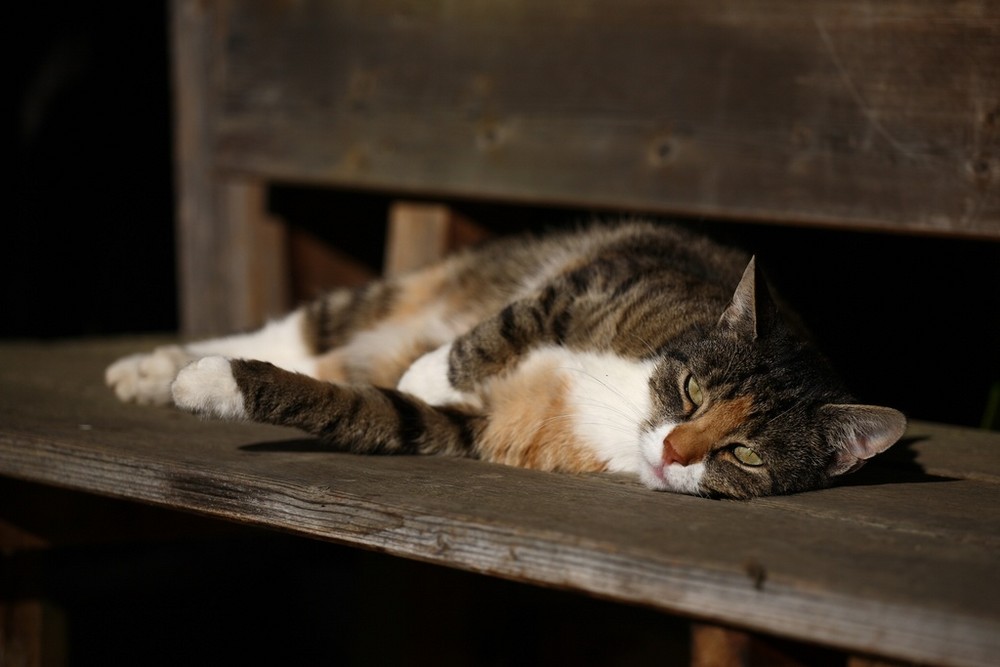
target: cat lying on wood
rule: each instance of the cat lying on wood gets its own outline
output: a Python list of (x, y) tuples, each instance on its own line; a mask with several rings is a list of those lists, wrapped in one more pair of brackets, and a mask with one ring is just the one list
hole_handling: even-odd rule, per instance
[(752, 258), (681, 229), (650, 223), (626, 223), (534, 237), (506, 238), (460, 253), (430, 268), (358, 289), (336, 290), (253, 333), (166, 347), (124, 358), (108, 367), (105, 379), (123, 401), (175, 405), (203, 415), (297, 427), (340, 449), (364, 454), (446, 454), (560, 472), (622, 471), (634, 474), (651, 488), (698, 495), (742, 498), (797, 492), (823, 486), (894, 444), (906, 429), (903, 414), (890, 408), (856, 404), (818, 354), (782, 319)]

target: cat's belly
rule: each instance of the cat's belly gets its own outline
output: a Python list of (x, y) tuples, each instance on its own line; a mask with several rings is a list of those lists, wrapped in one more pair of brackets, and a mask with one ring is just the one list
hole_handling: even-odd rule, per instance
[(571, 472), (615, 471), (637, 473), (641, 464), (639, 448), (640, 427), (650, 412), (649, 378), (654, 366), (650, 363), (624, 359), (613, 354), (576, 352), (556, 347), (547, 347), (532, 352), (512, 371), (485, 384), (480, 392), (485, 410), (490, 416), (489, 424), (482, 436), (479, 449), (481, 457), (487, 460), (530, 468)]

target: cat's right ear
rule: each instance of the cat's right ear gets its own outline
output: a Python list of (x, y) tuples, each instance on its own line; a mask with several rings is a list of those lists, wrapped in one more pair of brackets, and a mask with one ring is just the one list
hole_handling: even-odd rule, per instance
[(718, 325), (733, 329), (753, 339), (763, 337), (771, 327), (776, 316), (776, 307), (767, 287), (765, 279), (757, 267), (756, 258), (752, 256), (746, 268), (729, 305), (720, 318)]
[(850, 473), (862, 467), (867, 460), (889, 448), (901, 438), (906, 428), (906, 419), (902, 413), (894, 409), (880, 406), (845, 404), (827, 404), (820, 408), (821, 414), (829, 420), (827, 428), (831, 439), (836, 448), (836, 455), (828, 473), (832, 476)]

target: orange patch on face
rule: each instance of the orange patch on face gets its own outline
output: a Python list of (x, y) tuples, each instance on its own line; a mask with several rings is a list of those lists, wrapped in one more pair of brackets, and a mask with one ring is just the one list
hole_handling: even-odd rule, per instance
[(479, 454), (482, 458), (489, 461), (533, 469), (573, 473), (602, 471), (606, 465), (597, 458), (587, 445), (579, 440), (574, 431), (575, 416), (567, 404), (568, 383), (552, 364), (540, 364), (528, 370), (519, 369), (507, 377), (496, 380), (490, 388), (489, 399), (490, 421), (480, 440)]
[(707, 410), (695, 419), (677, 426), (667, 437), (672, 447), (683, 460), (690, 462), (702, 460), (715, 446), (722, 442), (745, 422), (750, 413), (753, 403), (750, 397), (744, 396), (730, 401), (720, 401), (709, 406)]

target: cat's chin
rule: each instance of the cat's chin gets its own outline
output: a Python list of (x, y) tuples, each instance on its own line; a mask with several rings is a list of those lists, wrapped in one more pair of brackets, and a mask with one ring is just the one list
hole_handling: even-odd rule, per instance
[(650, 489), (692, 495), (702, 495), (700, 491), (700, 483), (705, 467), (703, 463), (695, 463), (685, 466), (676, 463), (665, 467), (661, 462), (654, 464), (643, 460), (639, 473), (641, 481)]

